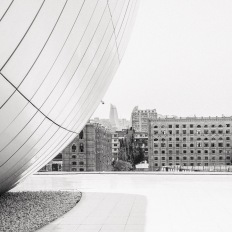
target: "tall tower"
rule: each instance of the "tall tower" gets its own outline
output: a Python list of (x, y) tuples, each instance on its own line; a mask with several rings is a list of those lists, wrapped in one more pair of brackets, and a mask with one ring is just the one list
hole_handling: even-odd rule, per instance
[(119, 122), (117, 110), (115, 106), (111, 104), (110, 109), (110, 114), (109, 116), (110, 122), (113, 128), (117, 128), (115, 129), (119, 128)]

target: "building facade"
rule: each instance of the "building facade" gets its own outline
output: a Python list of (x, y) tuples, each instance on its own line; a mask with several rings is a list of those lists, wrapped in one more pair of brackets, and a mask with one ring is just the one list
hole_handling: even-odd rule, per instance
[(232, 117), (189, 117), (185, 118), (158, 118), (149, 120), (148, 144), (149, 162), (149, 169), (154, 170), (159, 167), (166, 166), (193, 166), (191, 167), (201, 166), (206, 167), (211, 166), (215, 167), (216, 166), (224, 165), (226, 166), (231, 165), (231, 153), (232, 155), (231, 143), (232, 135), (231, 137), (232, 125)]
[(131, 123), (132, 127), (135, 131), (136, 132), (143, 132), (147, 133), (148, 131), (148, 119), (157, 118), (157, 113), (155, 109), (149, 110), (150, 109), (144, 110), (139, 110), (137, 105), (133, 110), (131, 114)]
[(77, 172), (88, 171), (111, 171), (112, 155), (112, 135), (110, 131), (101, 125), (96, 123), (88, 123), (76, 138), (62, 151), (63, 161), (63, 165), (62, 167), (63, 171), (73, 171)]

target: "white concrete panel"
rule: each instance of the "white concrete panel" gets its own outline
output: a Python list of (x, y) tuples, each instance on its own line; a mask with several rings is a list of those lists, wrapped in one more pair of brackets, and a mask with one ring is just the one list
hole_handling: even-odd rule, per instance
[(49, 0), (44, 3), (43, 7), (40, 11), (33, 24), (23, 40), (11, 58), (5, 66), (1, 72), (17, 87), (23, 80), (43, 48), (53, 29), (56, 25), (57, 20), (58, 20), (66, 1), (64, 0), (54, 1), (56, 0)]
[(10, 9), (7, 13), (4, 18), (0, 23), (0, 49), (1, 53), (0, 58), (0, 71), (4, 65), (10, 57), (20, 42), (23, 38), (33, 21), (39, 11), (40, 7), (42, 6), (43, 2), (42, 0), (35, 1), (27, 0), (15, 0)]
[(2, 107), (4, 103), (8, 100), (15, 90), (15, 88), (0, 74), (0, 85), (2, 89), (1, 88), (0, 97), (0, 107)]
[(79, 14), (81, 10), (84, 3), (84, 1), (69, 0), (59, 20), (59, 22), (56, 26), (51, 36), (39, 57), (27, 75), (25, 79), (19, 88), (20, 91), (30, 100), (36, 92), (43, 83), (53, 66), (61, 55), (62, 51), (66, 49), (73, 35), (73, 31), (77, 28), (75, 27), (78, 22)]

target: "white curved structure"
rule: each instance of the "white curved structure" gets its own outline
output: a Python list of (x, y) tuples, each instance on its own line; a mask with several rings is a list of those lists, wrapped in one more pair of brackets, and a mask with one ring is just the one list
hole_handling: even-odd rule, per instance
[(85, 124), (98, 105), (108, 87), (124, 53), (138, 4), (137, 0), (1, 0), (0, 5), (0, 192), (4, 192), (10, 189), (27, 176), (39, 169), (50, 160), (72, 140)]

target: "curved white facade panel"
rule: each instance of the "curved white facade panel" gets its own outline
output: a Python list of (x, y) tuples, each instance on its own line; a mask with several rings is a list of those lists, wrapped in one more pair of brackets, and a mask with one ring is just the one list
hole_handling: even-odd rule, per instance
[(0, 4), (0, 192), (4, 192), (15, 186), (18, 182), (39, 169), (50, 160), (70, 142), (84, 126), (98, 105), (105, 93), (119, 65), (125, 49), (136, 12), (138, 4), (137, 0), (2, 0)]

